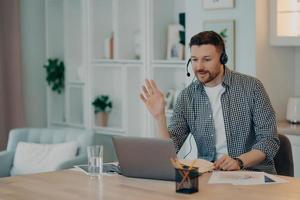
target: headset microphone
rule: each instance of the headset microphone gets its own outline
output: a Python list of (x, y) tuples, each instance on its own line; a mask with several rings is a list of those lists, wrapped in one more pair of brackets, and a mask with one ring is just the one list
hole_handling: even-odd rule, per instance
[(189, 63), (191, 62), (191, 59), (189, 59), (186, 66), (186, 72), (187, 72), (186, 74), (189, 78), (190, 76), (190, 74), (188, 70)]

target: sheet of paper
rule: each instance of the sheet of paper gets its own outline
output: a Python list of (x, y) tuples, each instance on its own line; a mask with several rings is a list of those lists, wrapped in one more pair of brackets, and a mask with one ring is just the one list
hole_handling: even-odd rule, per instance
[(236, 185), (251, 185), (264, 184), (264, 172), (241, 171), (225, 171), (227, 172), (221, 171), (214, 171), (210, 178), (209, 182), (207, 183), (212, 184), (219, 184), (226, 183)]
[[(214, 167), (214, 164), (212, 162), (202, 159), (196, 159), (196, 161), (193, 166), (198, 168), (198, 170), (200, 173), (204, 173), (210, 171), (212, 171)], [(179, 162), (185, 165), (190, 166), (194, 160), (180, 159)]]
[(269, 184), (284, 183), (289, 182), (285, 180), (276, 176), (262, 172), (246, 171), (225, 171), (227, 172), (221, 171), (214, 171), (210, 178), (208, 183), (211, 184), (220, 184), (224, 183), (236, 185), (250, 185)]

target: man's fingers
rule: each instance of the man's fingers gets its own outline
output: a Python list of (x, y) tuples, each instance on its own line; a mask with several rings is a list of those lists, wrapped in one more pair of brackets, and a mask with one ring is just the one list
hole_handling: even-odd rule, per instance
[(149, 98), (150, 96), (150, 95), (148, 91), (145, 86), (142, 86), (142, 88), (144, 95), (145, 98)]
[(216, 161), (215, 160), (215, 165), (216, 169), (219, 169), (222, 164), (226, 159), (226, 157), (222, 156), (224, 157), (222, 157)]
[(149, 94), (153, 94), (153, 90), (150, 82), (147, 78), (145, 81), (145, 82), (147, 89), (149, 93)]
[(154, 91), (158, 90), (158, 88), (154, 80), (151, 80), (149, 81)]
[(146, 99), (143, 94), (140, 94), (140, 97), (143, 102), (146, 103)]

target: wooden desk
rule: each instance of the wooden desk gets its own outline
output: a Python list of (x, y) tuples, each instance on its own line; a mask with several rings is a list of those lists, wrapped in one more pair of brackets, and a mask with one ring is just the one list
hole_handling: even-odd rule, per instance
[(52, 200), (88, 200), (92, 199), (117, 200), (151, 200), (181, 199), (186, 200), (191, 199), (204, 200), (208, 199), (223, 200), (241, 199), (246, 200), (300, 200), (300, 179), (285, 177), (289, 182), (284, 184), (249, 186), (235, 186), (227, 184), (211, 185), (207, 184), (210, 174), (206, 174), (200, 177), (199, 181), (199, 192), (191, 195), (181, 194), (175, 193), (175, 182), (128, 178), (121, 176), (104, 176), (102, 180), (91, 179), (86, 175), (81, 172), (69, 170), (56, 172), (5, 178), (0, 178), (0, 199), (11, 200), (27, 199), (34, 200), (43, 200), (47, 199)]

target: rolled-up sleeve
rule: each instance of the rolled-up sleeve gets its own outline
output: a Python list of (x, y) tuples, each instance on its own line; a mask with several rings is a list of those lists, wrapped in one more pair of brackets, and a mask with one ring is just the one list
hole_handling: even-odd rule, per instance
[(255, 143), (251, 149), (256, 149), (261, 151), (266, 154), (266, 161), (272, 161), (275, 156), (279, 148), (280, 143), (278, 138), (276, 121), (275, 112), (272, 106), (269, 98), (261, 82), (258, 79), (256, 85), (254, 92), (253, 107), (253, 120), (255, 135)]
[(171, 117), (168, 129), (170, 136), (172, 139), (176, 148), (177, 153), (178, 152), (182, 146), (185, 141), (187, 137), (190, 132), (190, 128), (189, 127), (184, 113), (186, 104), (183, 92), (181, 92), (178, 96), (174, 109), (172, 117)]

